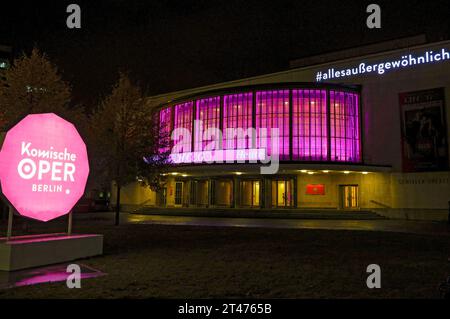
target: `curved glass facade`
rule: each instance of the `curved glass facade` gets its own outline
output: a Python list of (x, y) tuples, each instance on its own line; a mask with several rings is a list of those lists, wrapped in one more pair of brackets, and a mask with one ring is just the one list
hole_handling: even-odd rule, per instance
[[(248, 152), (264, 151), (265, 156), (273, 155), (275, 146), (281, 161), (310, 162), (342, 162), (357, 163), (361, 162), (361, 147), (359, 91), (353, 89), (336, 87), (297, 87), (293, 86), (277, 88), (275, 84), (269, 89), (257, 89), (234, 88), (219, 94), (204, 94), (162, 107), (159, 111), (160, 132), (173, 132), (171, 144), (172, 153), (184, 155), (216, 150), (244, 152), (240, 155), (233, 154), (232, 159), (248, 159)], [(176, 163), (201, 163), (203, 160), (195, 160), (190, 156), (177, 158)]]

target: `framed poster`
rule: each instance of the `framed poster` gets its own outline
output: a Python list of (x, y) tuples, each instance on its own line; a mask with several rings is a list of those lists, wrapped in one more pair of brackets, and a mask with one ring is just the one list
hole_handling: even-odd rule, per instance
[(444, 88), (436, 88), (432, 89), (413, 92), (399, 93), (399, 100), (401, 116), (402, 163), (403, 171), (408, 172), (433, 171), (448, 170), (448, 156), (447, 129), (445, 111), (445, 93)]

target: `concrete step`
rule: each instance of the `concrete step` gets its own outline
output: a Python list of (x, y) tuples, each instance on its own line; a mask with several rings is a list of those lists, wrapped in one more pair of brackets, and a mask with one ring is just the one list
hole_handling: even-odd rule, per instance
[(322, 219), (359, 220), (384, 219), (386, 218), (373, 212), (366, 210), (346, 210), (324, 209), (246, 209), (238, 208), (234, 209), (226, 208), (167, 208), (143, 207), (131, 213), (138, 214), (158, 215), (177, 216), (215, 217), (258, 218), (270, 218), (315, 219)]

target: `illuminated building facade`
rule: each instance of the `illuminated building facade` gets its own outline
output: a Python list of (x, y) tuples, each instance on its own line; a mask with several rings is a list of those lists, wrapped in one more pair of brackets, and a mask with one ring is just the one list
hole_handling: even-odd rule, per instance
[[(449, 113), (446, 108), (450, 87), (450, 41), (427, 43), (423, 37), (414, 37), (325, 55), (292, 61), (291, 70), (150, 97), (149, 104), (159, 115), (161, 132), (172, 133), (170, 148), (173, 166), (168, 174), (166, 186), (159, 195), (135, 183), (122, 190), (124, 206), (131, 210), (149, 207), (211, 209), (211, 214), (216, 208), (268, 210), (336, 210), (349, 211), (370, 210), (389, 217), (415, 219), (446, 220), (450, 193), (448, 143), (449, 131), (447, 126)], [(279, 158), (278, 170), (271, 174), (262, 174), (261, 167), (270, 165), (275, 156)]]
[[(272, 155), (272, 137), (269, 132), (274, 128), (278, 129), (278, 152), (280, 161), (335, 162), (361, 163), (360, 116), (359, 93), (357, 89), (337, 86), (322, 86), (299, 84), (291, 84), (278, 84), (270, 85), (279, 89), (265, 89), (261, 87), (244, 88), (240, 87), (226, 90), (220, 93), (216, 92), (165, 106), (159, 110), (160, 130), (168, 133), (181, 128), (194, 132), (188, 141), (185, 136), (176, 136), (170, 143), (172, 149), (176, 143), (180, 146), (179, 156), (173, 157), (175, 164), (196, 163), (195, 159), (184, 154), (204, 151), (215, 137), (214, 133), (208, 138), (204, 137), (206, 131), (217, 128), (221, 133), (219, 142), (216, 148), (226, 151), (231, 154), (253, 149), (263, 150), (268, 156)], [(247, 130), (254, 129), (254, 138)], [(235, 129), (236, 134), (225, 134)], [(266, 128), (266, 134), (261, 133)], [(238, 134), (238, 130), (245, 134)]]

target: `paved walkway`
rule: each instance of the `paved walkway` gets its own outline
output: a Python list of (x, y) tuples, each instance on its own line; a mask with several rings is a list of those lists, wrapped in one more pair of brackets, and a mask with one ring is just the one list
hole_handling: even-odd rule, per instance
[[(142, 224), (154, 224), (177, 225), (229, 227), (249, 227), (272, 228), (311, 229), (342, 230), (377, 231), (383, 231), (422, 234), (450, 236), (450, 225), (444, 222), (411, 221), (403, 220), (318, 220), (286, 219), (244, 218), (201, 217), (147, 215), (127, 214), (123, 213), (121, 216), (121, 223)], [(113, 222), (114, 213), (88, 213), (75, 215), (80, 221), (86, 219), (91, 219), (104, 222)]]

